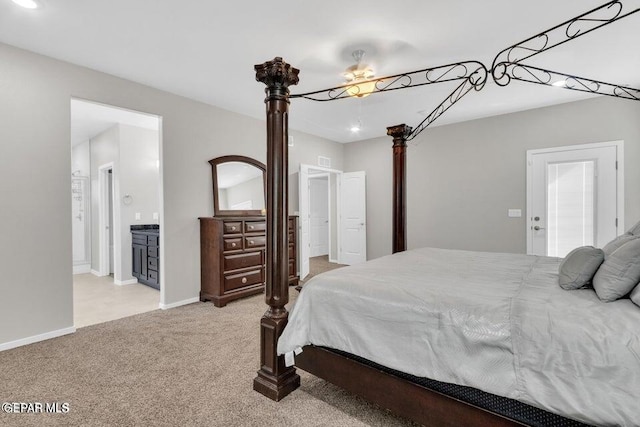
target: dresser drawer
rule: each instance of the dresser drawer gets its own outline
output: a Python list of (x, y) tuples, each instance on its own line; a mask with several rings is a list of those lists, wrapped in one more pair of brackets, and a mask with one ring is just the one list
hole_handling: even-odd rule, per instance
[(148, 238), (148, 245), (153, 246), (158, 246), (159, 244), (159, 236), (149, 235)]
[(295, 249), (293, 245), (289, 245), (288, 250), (288, 256), (290, 260), (294, 259), (295, 257)]
[(262, 268), (255, 270), (251, 270), (246, 272), (228, 275), (225, 275), (224, 280), (224, 290), (227, 291), (261, 283), (263, 282)]
[(290, 231), (288, 234), (288, 243), (293, 244), (291, 243), (295, 243), (295, 235), (294, 233)]
[(148, 269), (158, 271), (158, 259), (156, 258), (148, 258)]
[(250, 248), (260, 248), (265, 246), (266, 244), (266, 237), (264, 236), (252, 236), (248, 237), (245, 237), (245, 248), (249, 249)]
[(252, 267), (261, 267), (263, 263), (262, 258), (262, 251), (256, 251), (254, 252), (250, 252), (238, 254), (224, 256), (224, 270), (226, 271)]
[(267, 232), (266, 231), (266, 222), (264, 221), (246, 221), (244, 229), (245, 233)]
[(158, 258), (159, 256), (159, 248), (157, 247), (151, 246), (153, 247), (148, 247), (148, 256)]
[(225, 222), (224, 225), (224, 233), (227, 234), (234, 234), (241, 233), (242, 222)]
[(224, 249), (225, 251), (238, 250), (242, 249), (242, 239), (243, 238), (240, 237), (236, 238), (225, 238), (224, 241)]
[(289, 266), (289, 276), (295, 276), (296, 274), (296, 266), (295, 261), (291, 260), (290, 259)]
[(132, 243), (135, 244), (147, 245), (147, 236), (145, 235), (132, 233)]
[(158, 283), (159, 281), (159, 274), (157, 271), (149, 270), (148, 273), (148, 280), (153, 282)]

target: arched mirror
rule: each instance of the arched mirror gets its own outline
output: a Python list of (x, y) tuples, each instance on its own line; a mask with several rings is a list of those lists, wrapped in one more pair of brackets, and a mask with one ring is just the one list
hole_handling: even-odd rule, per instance
[(257, 160), (243, 156), (232, 155), (215, 158), (209, 161), (212, 167), (214, 210), (214, 216), (259, 216), (265, 214), (265, 184), (266, 166)]

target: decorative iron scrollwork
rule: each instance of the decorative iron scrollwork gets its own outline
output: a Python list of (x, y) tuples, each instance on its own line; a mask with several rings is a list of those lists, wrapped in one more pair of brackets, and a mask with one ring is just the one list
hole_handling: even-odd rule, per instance
[(412, 140), (416, 137), (430, 125), (463, 97), (473, 89), (477, 91), (481, 90), (486, 82), (488, 72), (484, 66), (479, 68), (452, 91), (426, 118), (415, 127), (406, 140), (407, 142)]
[(600, 6), (553, 27), (501, 51), (494, 59), (491, 70), (494, 81), (501, 86), (505, 86), (509, 83), (512, 76), (507, 69), (509, 65), (517, 64), (538, 54), (565, 43), (638, 12), (640, 7), (623, 14), (623, 3), (618, 0), (614, 0)]
[[(621, 0), (613, 0), (503, 50), (496, 55), (490, 71), (494, 81), (500, 86), (506, 86), (513, 80), (562, 87), (566, 89), (633, 100), (640, 100), (640, 90), (623, 85), (610, 83), (572, 75), (523, 64), (522, 61), (555, 47), (561, 45), (640, 11), (640, 7), (626, 12)], [(489, 72), (483, 64), (477, 61), (466, 61), (364, 81), (312, 92), (291, 95), (290, 98), (302, 98), (323, 102), (384, 92), (450, 81), (462, 81), (421, 123), (414, 127), (406, 141), (412, 140), (452, 106), (473, 89), (479, 91), (485, 86)]]
[(367, 94), (372, 94), (432, 84), (466, 79), (470, 81), (476, 90), (481, 90), (487, 80), (488, 72), (485, 66), (477, 61), (466, 61), (441, 66), (383, 77), (316, 91), (291, 95), (290, 98), (303, 98), (323, 102), (347, 98), (360, 95), (366, 86)]
[(523, 64), (505, 63), (506, 72), (510, 79), (532, 83), (560, 87), (566, 89), (633, 100), (640, 100), (640, 90), (622, 85), (595, 80), (540, 68)]

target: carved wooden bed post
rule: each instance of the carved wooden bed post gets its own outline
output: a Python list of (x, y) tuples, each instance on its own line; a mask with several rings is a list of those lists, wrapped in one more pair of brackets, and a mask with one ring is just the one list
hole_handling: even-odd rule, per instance
[(278, 401), (300, 386), (300, 378), (293, 367), (286, 368), (283, 356), (277, 357), (277, 341), (288, 321), (288, 313), (285, 306), (289, 298), (288, 243), (288, 123), (289, 93), (288, 86), (297, 84), (299, 71), (283, 61), (281, 57), (255, 66), (256, 79), (267, 86), (265, 90), (267, 137), (267, 190), (266, 219), (267, 231), (266, 260), (266, 282), (265, 297), (269, 308), (261, 320), (261, 367), (254, 381), (254, 389), (272, 400)]
[(387, 127), (387, 134), (393, 137), (393, 214), (392, 219), (393, 223), (392, 234), (392, 249), (393, 253), (405, 251), (407, 246), (407, 238), (406, 229), (407, 227), (406, 214), (406, 140), (413, 129), (405, 124)]

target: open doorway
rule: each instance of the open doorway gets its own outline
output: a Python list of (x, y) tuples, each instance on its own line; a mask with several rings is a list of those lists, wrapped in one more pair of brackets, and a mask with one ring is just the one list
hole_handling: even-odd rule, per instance
[[(74, 278), (74, 323), (77, 328), (158, 309), (160, 302), (161, 278), (159, 273), (163, 251), (159, 240), (161, 204), (160, 145), (161, 117), (88, 101), (71, 99), (72, 202)], [(153, 280), (135, 273), (133, 265), (133, 236), (137, 234), (143, 235), (145, 248), (151, 243), (152, 248), (144, 253), (155, 258), (145, 261)], [(140, 236), (134, 242), (140, 246)]]
[(312, 262), (343, 264), (354, 264), (366, 261), (366, 205), (365, 172), (348, 173), (323, 167), (301, 164), (299, 176), (299, 212), (300, 242), (299, 247), (300, 279), (304, 280), (310, 271)]

